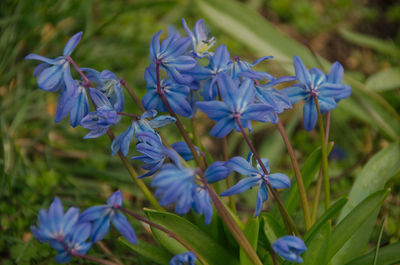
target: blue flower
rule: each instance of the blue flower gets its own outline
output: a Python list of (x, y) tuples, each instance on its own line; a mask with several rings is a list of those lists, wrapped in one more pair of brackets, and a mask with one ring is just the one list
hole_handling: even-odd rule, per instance
[(213, 120), (217, 121), (217, 124), (211, 129), (210, 134), (217, 137), (223, 137), (234, 129), (240, 132), (240, 130), (235, 120), (239, 118), (244, 128), (249, 127), (250, 132), (252, 128), (252, 120), (263, 122), (269, 121), (269, 117), (266, 114), (274, 108), (266, 104), (254, 104), (254, 94), (253, 81), (249, 79), (244, 80), (239, 88), (234, 82), (231, 77), (224, 73), (220, 73), (217, 80), (219, 88), (223, 101), (218, 101), (198, 102), (197, 106)]
[(170, 260), (170, 265), (195, 265), (196, 259), (197, 261), (195, 254), (191, 251), (187, 252), (182, 254), (176, 255)]
[(276, 79), (270, 74), (265, 72), (257, 71), (252, 70), (253, 67), (259, 63), (265, 60), (271, 59), (274, 57), (272, 56), (265, 56), (258, 59), (252, 64), (249, 63), (243, 60), (238, 56), (235, 56), (233, 60), (230, 64), (231, 72), (233, 80), (234, 79), (236, 79), (240, 77), (246, 77), (248, 78), (260, 80), (264, 78), (271, 80)]
[(193, 56), (198, 58), (209, 57), (213, 55), (213, 53), (208, 51), (216, 42), (216, 41), (215, 37), (210, 37), (210, 33), (202, 19), (199, 19), (195, 24), (193, 32), (191, 31), (187, 25), (185, 20), (182, 17), (182, 23), (185, 30), (188, 36), (191, 38), (192, 42), (192, 48), (191, 52)]
[(307, 250), (307, 248), (304, 243), (300, 238), (293, 236), (285, 236), (276, 240), (272, 245), (273, 250), (283, 258), (291, 262), (301, 263), (304, 261), (303, 260), (300, 256), (303, 252)]
[(97, 108), (96, 111), (91, 112), (84, 117), (80, 122), (80, 124), (83, 128), (91, 130), (88, 134), (84, 136), (84, 139), (92, 138), (96, 138), (101, 136), (106, 133), (110, 125), (115, 125), (120, 121), (121, 117), (117, 113), (106, 96), (98, 90), (93, 88), (89, 88), (89, 92), (90, 96), (94, 103)]
[(208, 167), (204, 173), (206, 179), (208, 183), (214, 183), (226, 178), (230, 175), (231, 171), (230, 169), (225, 166), (225, 162), (221, 161), (218, 161), (214, 162)]
[(181, 71), (189, 70), (195, 66), (197, 62), (193, 57), (184, 54), (186, 51), (190, 44), (190, 39), (186, 37), (180, 37), (179, 34), (174, 34), (170, 36), (166, 39), (160, 44), (160, 35), (163, 31), (158, 31), (153, 37), (150, 46), (150, 58), (153, 65), (158, 64), (167, 71), (168, 75), (172, 77), (176, 81), (180, 83), (187, 84), (193, 80), (190, 76), (182, 74)]
[(159, 136), (154, 133), (150, 132), (140, 132), (135, 135), (139, 142), (136, 147), (137, 151), (144, 155), (137, 156), (130, 158), (133, 160), (137, 160), (141, 161), (145, 163), (145, 165), (141, 166), (143, 169), (148, 170), (148, 172), (138, 177), (139, 178), (150, 176), (157, 172), (162, 166), (166, 158), (173, 153), (172, 157), (176, 156), (174, 151), (170, 152), (167, 148), (163, 146), (159, 137)]
[(210, 59), (209, 65), (205, 67), (198, 65), (190, 70), (184, 72), (189, 74), (197, 81), (203, 81), (205, 82), (202, 88), (202, 92), (203, 100), (207, 101), (215, 99), (218, 95), (218, 91), (216, 83), (218, 74), (223, 72), (228, 74), (230, 70), (231, 61), (229, 53), (225, 45), (220, 45), (216, 50), (214, 54)]
[(197, 186), (195, 182), (196, 171), (194, 169), (181, 167), (182, 165), (165, 164), (154, 178), (151, 184), (152, 187), (156, 187), (157, 189), (155, 194), (157, 197), (161, 197), (160, 202), (161, 206), (167, 206), (175, 203), (175, 212), (179, 214), (184, 214), (188, 212), (192, 206), (193, 198)]
[[(283, 112), (286, 109), (292, 108), (291, 102), (288, 96), (283, 92), (279, 90), (274, 89), (273, 87), (281, 83), (295, 80), (295, 77), (289, 76), (285, 77), (282, 77), (271, 81), (265, 84), (261, 84), (255, 83), (254, 88), (255, 86), (256, 98), (261, 102), (270, 105), (274, 108), (274, 112), (278, 114)], [(275, 113), (276, 117), (277, 122), (277, 116)]]
[(118, 209), (122, 204), (122, 193), (118, 190), (109, 197), (107, 201), (107, 205), (94, 206), (87, 209), (80, 215), (79, 222), (92, 222), (91, 235), (91, 241), (96, 242), (103, 239), (109, 231), (110, 226), (111, 222), (114, 226), (130, 243), (135, 244), (137, 243), (137, 239), (134, 231), (131, 225), (126, 218)]
[(83, 33), (81, 31), (70, 38), (64, 48), (63, 52), (63, 56), (58, 57), (54, 59), (50, 59), (36, 54), (30, 54), (25, 57), (26, 60), (38, 60), (44, 62), (36, 67), (34, 71), (34, 76), (38, 78), (37, 81), (39, 88), (46, 91), (54, 92), (59, 90), (65, 85), (69, 97), (74, 98), (77, 92), (75, 88), (74, 82), (71, 75), (69, 62), (68, 59), (71, 54), (79, 42)]
[(116, 111), (122, 112), (124, 108), (124, 99), (123, 90), (121, 84), (119, 80), (115, 74), (108, 70), (103, 70), (101, 73), (93, 69), (87, 68), (81, 68), (85, 73), (86, 77), (92, 82), (98, 85), (96, 89), (103, 93), (108, 99), (111, 104)]
[(48, 211), (43, 209), (39, 211), (38, 222), (38, 227), (31, 226), (31, 230), (33, 234), (38, 241), (42, 243), (49, 242), (61, 242), (65, 239), (66, 235), (70, 234), (78, 220), (79, 214), (79, 209), (73, 207), (69, 208), (67, 212), (64, 213), (62, 204), (58, 197), (55, 197), (48, 210)]
[(83, 255), (87, 253), (92, 246), (92, 242), (86, 242), (90, 235), (91, 229), (91, 224), (88, 222), (84, 222), (82, 223), (77, 223), (74, 227), (72, 232), (66, 236), (62, 244), (55, 244), (53, 247), (57, 250), (58, 254), (54, 260), (59, 263), (65, 263), (71, 260), (72, 256), (79, 255)]
[(87, 97), (86, 90), (82, 83), (74, 79), (74, 84), (76, 88), (77, 93), (76, 97), (70, 97), (67, 90), (63, 88), (60, 94), (60, 97), (57, 106), (55, 118), (55, 122), (58, 122), (64, 119), (69, 113), (70, 117), (69, 122), (72, 127), (75, 127), (80, 124), (81, 120), (89, 113), (89, 102)]
[(291, 87), (281, 90), (288, 95), (293, 105), (303, 98), (305, 102), (303, 109), (303, 120), (306, 131), (311, 131), (315, 126), (318, 115), (314, 99), (316, 96), (322, 113), (324, 113), (337, 107), (337, 102), (350, 96), (351, 92), (351, 87), (347, 85), (341, 84), (343, 73), (343, 67), (337, 62), (332, 65), (329, 75), (324, 74), (320, 69), (315, 68), (307, 69), (299, 57), (294, 56), (294, 64), (296, 76), (298, 83), (297, 83)]
[[(165, 96), (167, 100), (173, 111), (182, 116), (187, 117), (192, 114), (192, 109), (186, 97), (189, 95), (190, 90), (189, 86), (182, 84), (177, 83), (172, 80), (166, 80), (164, 79), (160, 81), (161, 91)], [(147, 85), (147, 93), (143, 96), (142, 101), (144, 107), (148, 110), (153, 109), (157, 109), (160, 111), (166, 112), (167, 110), (159, 95), (157, 91), (157, 85), (156, 74), (152, 65), (145, 70), (145, 78)]]
[(120, 149), (124, 156), (128, 155), (129, 147), (134, 135), (140, 132), (151, 132), (156, 134), (154, 128), (159, 128), (176, 121), (176, 119), (168, 115), (162, 115), (155, 118), (149, 121), (148, 119), (156, 116), (158, 111), (152, 110), (145, 112), (141, 115), (139, 120), (134, 120), (131, 125), (127, 130), (116, 137), (113, 141), (111, 145), (111, 149), (113, 157)]
[[(241, 193), (245, 191), (254, 186), (258, 185), (259, 187), (257, 198), (255, 213), (254, 217), (257, 217), (261, 211), (264, 200), (265, 202), (268, 198), (268, 191), (267, 184), (274, 188), (280, 189), (283, 188), (290, 188), (290, 182), (289, 178), (285, 175), (281, 173), (265, 174), (259, 165), (257, 165), (257, 169), (251, 166), (251, 165), (248, 161), (241, 157), (237, 156), (227, 161), (225, 164), (226, 167), (248, 177), (241, 180), (233, 186), (227, 190), (221, 193), (221, 196), (229, 196), (235, 194)], [(265, 168), (269, 171), (268, 159), (262, 159)]]

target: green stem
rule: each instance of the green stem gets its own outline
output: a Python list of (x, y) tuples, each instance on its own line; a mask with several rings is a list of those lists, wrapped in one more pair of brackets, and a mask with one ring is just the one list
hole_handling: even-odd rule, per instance
[[(121, 151), (119, 151), (118, 154), (125, 167), (138, 187), (142, 192), (154, 208), (161, 211), (165, 211), (159, 204), (157, 200), (141, 179), (138, 179), (138, 175), (137, 173), (127, 158), (123, 155)], [(108, 135), (111, 141), (113, 141), (115, 137), (111, 129), (109, 128), (107, 132)]]
[(308, 201), (302, 175), (296, 158), (291, 144), (284, 128), (280, 120), (278, 120), (277, 126), (279, 131), (286, 146), (289, 155), (291, 160), (292, 166), (294, 170), (297, 183), (301, 201), (302, 206), (304, 215), (304, 219), (307, 231), (311, 226), (311, 219)]
[(233, 236), (249, 258), (255, 265), (263, 265), (254, 249), (249, 242), (247, 238), (234, 219), (213, 189), (210, 186), (206, 180), (203, 172), (199, 169), (199, 174), (203, 183), (211, 198), (213, 202), (216, 209), (220, 215), (226, 225), (231, 232)]
[[(267, 183), (266, 184), (269, 190), (272, 194), (275, 200), (277, 201), (279, 210), (284, 221), (285, 227), (288, 233), (297, 235), (299, 234), (293, 220), (290, 216), (285, 207), (282, 201), (278, 192)], [(261, 167), (265, 174), (269, 174), (268, 170), (267, 170), (262, 161), (255, 148), (248, 137), (245, 131), (241, 122), (240, 117), (235, 117), (236, 122), (245, 140), (256, 159), (258, 163)]]
[(330, 185), (329, 181), (328, 164), (328, 158), (327, 145), (325, 141), (325, 132), (323, 124), (323, 119), (318, 100), (318, 99), (315, 95), (314, 99), (316, 107), (318, 114), (318, 119), (320, 134), (321, 143), (322, 157), (322, 169), (323, 179), (325, 200), (325, 207), (326, 211), (329, 208), (330, 204)]

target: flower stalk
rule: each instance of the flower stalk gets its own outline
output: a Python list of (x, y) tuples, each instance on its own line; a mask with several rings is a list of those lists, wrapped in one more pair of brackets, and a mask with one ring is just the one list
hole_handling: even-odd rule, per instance
[(291, 160), (291, 163), (294, 170), (297, 183), (303, 210), (304, 219), (307, 231), (311, 226), (312, 225), (307, 195), (305, 188), (301, 171), (296, 158), (294, 152), (293, 148), (291, 144), (284, 128), (280, 120), (278, 120), (277, 127), (281, 135), (286, 147)]

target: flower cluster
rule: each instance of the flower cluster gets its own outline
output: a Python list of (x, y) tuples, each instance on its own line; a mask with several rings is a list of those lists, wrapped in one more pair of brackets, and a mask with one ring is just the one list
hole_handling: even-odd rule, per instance
[(122, 195), (119, 190), (111, 195), (107, 201), (107, 205), (101, 206), (96, 206), (89, 208), (79, 215), (79, 209), (73, 207), (69, 208), (65, 213), (60, 199), (56, 196), (47, 211), (43, 209), (39, 211), (38, 222), (37, 227), (31, 225), (31, 230), (36, 239), (42, 243), (49, 243), (51, 247), (55, 249), (58, 254), (55, 258), (55, 262), (62, 263), (70, 261), (73, 256), (78, 256), (86, 254), (91, 247), (92, 243), (96, 242), (104, 238), (108, 232), (110, 227), (110, 223), (130, 242), (134, 244), (138, 242), (137, 241), (133, 228), (122, 213), (118, 212), (118, 207), (122, 205)]
[[(259, 186), (254, 216), (259, 215), (271, 189), (290, 188), (290, 179), (282, 173), (269, 173), (268, 159), (257, 158), (259, 164), (253, 168), (251, 161), (238, 156), (222, 161), (215, 161), (205, 168), (193, 168), (186, 161), (205, 157), (201, 146), (192, 146), (187, 136), (184, 142), (175, 142), (170, 147), (161, 136), (157, 129), (174, 122), (182, 130), (178, 116), (194, 118), (198, 108), (216, 123), (210, 131), (210, 135), (220, 138), (225, 137), (234, 130), (240, 132), (246, 137), (245, 129), (251, 132), (254, 121), (276, 124), (279, 120), (278, 115), (302, 99), (304, 100), (303, 119), (306, 130), (310, 132), (315, 126), (318, 112), (323, 114), (337, 107), (339, 101), (350, 96), (351, 88), (343, 83), (343, 67), (337, 62), (333, 64), (328, 75), (315, 68), (308, 70), (298, 56), (294, 57), (295, 76), (276, 77), (266, 72), (255, 70), (257, 64), (273, 58), (265, 55), (250, 64), (237, 55), (232, 57), (224, 44), (213, 49), (217, 41), (210, 34), (203, 20), (197, 21), (192, 32), (183, 18), (182, 23), (187, 36), (182, 36), (176, 31), (161, 41), (161, 30), (153, 36), (150, 46), (150, 63), (143, 74), (148, 88), (141, 102), (146, 111), (140, 115), (124, 113), (124, 95), (120, 80), (112, 72), (105, 70), (101, 72), (88, 68), (79, 68), (70, 55), (81, 39), (82, 32), (74, 35), (66, 45), (62, 56), (50, 59), (32, 53), (25, 58), (43, 61), (34, 71), (40, 89), (51, 92), (61, 91), (55, 117), (56, 123), (69, 115), (71, 127), (79, 125), (90, 131), (84, 138), (97, 138), (110, 131), (111, 126), (117, 125), (123, 116), (131, 119), (130, 126), (112, 141), (110, 153), (128, 156), (132, 142), (135, 138), (137, 154), (130, 159), (141, 161), (144, 172), (139, 178), (154, 176), (151, 184), (162, 206), (175, 205), (175, 213), (186, 214), (191, 209), (205, 216), (206, 225), (212, 221), (213, 209), (209, 184), (227, 178), (233, 170), (247, 177), (222, 192), (220, 196), (228, 196), (246, 191), (254, 186)], [(134, 231), (123, 214), (118, 211), (122, 203), (122, 194), (116, 191), (108, 200), (106, 205), (91, 207), (79, 215), (79, 211), (72, 207), (64, 214), (61, 204), (56, 197), (48, 212), (40, 210), (38, 227), (31, 228), (35, 236), (40, 242), (47, 242), (58, 251), (57, 261), (65, 262), (75, 255), (83, 255), (89, 250), (91, 243), (101, 240), (107, 233), (111, 224), (133, 244), (137, 241)], [(300, 238), (289, 236), (276, 240), (272, 247), (282, 257), (293, 262), (302, 262), (300, 255), (306, 248)], [(174, 257), (169, 264), (195, 264), (196, 258), (191, 251)], [(71, 64), (82, 78), (74, 81), (70, 69)], [(290, 87), (279, 90), (275, 87), (291, 81)], [(158, 112), (169, 112), (171, 116), (167, 115), (157, 116)], [(90, 101), (95, 109), (90, 112)]]

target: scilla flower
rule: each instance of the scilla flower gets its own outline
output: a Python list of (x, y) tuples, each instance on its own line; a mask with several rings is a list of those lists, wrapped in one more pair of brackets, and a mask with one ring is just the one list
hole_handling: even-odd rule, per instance
[[(241, 193), (249, 189), (254, 186), (258, 185), (259, 187), (257, 198), (256, 207), (254, 217), (256, 217), (260, 214), (264, 201), (268, 200), (268, 191), (267, 184), (274, 188), (280, 189), (281, 188), (290, 188), (290, 182), (289, 178), (285, 175), (281, 173), (265, 174), (259, 165), (257, 165), (257, 169), (252, 166), (248, 161), (241, 157), (237, 156), (237, 157), (232, 158), (225, 163), (226, 167), (248, 177), (241, 180), (233, 186), (227, 190), (221, 193), (221, 196), (230, 196), (236, 194)], [(268, 159), (262, 159), (264, 165), (269, 173)]]
[(210, 134), (220, 138), (225, 136), (232, 131), (232, 129), (240, 130), (235, 120), (239, 118), (244, 128), (249, 127), (250, 131), (252, 128), (252, 120), (263, 122), (270, 120), (266, 113), (273, 110), (272, 106), (265, 104), (254, 104), (254, 96), (253, 81), (249, 79), (244, 80), (239, 87), (234, 82), (231, 77), (224, 73), (220, 73), (217, 80), (221, 96), (223, 101), (216, 101), (198, 102), (197, 106), (213, 120), (217, 121), (217, 124), (211, 129)]
[(305, 251), (307, 250), (307, 248), (304, 243), (301, 239), (295, 236), (285, 236), (276, 240), (272, 245), (273, 250), (283, 258), (291, 262), (301, 263), (304, 261), (303, 260), (300, 255)]
[(180, 83), (188, 84), (192, 81), (191, 77), (187, 75), (183, 75), (180, 71), (188, 70), (192, 68), (196, 65), (197, 61), (190, 56), (186, 55), (185, 54), (190, 44), (190, 39), (186, 37), (180, 37), (179, 34), (174, 34), (170, 36), (166, 39), (160, 44), (160, 36), (162, 32), (161, 30), (154, 35), (150, 45), (150, 57), (152, 65), (158, 64), (165, 69), (169, 76), (173, 78), (176, 81)]
[(130, 243), (135, 244), (137, 243), (137, 239), (134, 231), (131, 225), (126, 218), (118, 209), (122, 204), (122, 195), (121, 191), (116, 191), (109, 197), (107, 201), (107, 205), (95, 206), (88, 208), (80, 215), (79, 222), (92, 222), (91, 237), (92, 242), (96, 242), (104, 238), (108, 232), (111, 222), (114, 226)]
[(283, 89), (290, 99), (292, 104), (298, 103), (297, 102), (302, 99), (306, 101), (303, 108), (303, 120), (306, 131), (311, 131), (315, 126), (318, 115), (315, 100), (315, 98), (318, 102), (321, 112), (324, 113), (337, 107), (337, 102), (350, 96), (351, 92), (351, 87), (347, 85), (341, 84), (343, 73), (343, 67), (336, 61), (332, 66), (329, 75), (324, 74), (320, 69), (315, 68), (307, 69), (299, 57), (295, 56), (293, 62), (298, 83), (289, 88)]
[(176, 255), (171, 259), (169, 264), (172, 265), (195, 265), (197, 259), (196, 258), (195, 254), (191, 251), (187, 252), (182, 254)]
[(199, 19), (195, 24), (193, 32), (191, 31), (187, 25), (185, 20), (182, 17), (182, 24), (188, 36), (191, 38), (192, 42), (192, 48), (191, 52), (193, 56), (198, 58), (209, 57), (213, 55), (213, 53), (208, 51), (216, 42), (216, 41), (215, 37), (210, 37), (210, 33), (202, 19)]
[(75, 97), (77, 92), (75, 88), (74, 81), (72, 78), (70, 68), (70, 64), (68, 59), (71, 54), (79, 42), (83, 33), (81, 31), (70, 38), (65, 46), (63, 51), (63, 55), (54, 59), (50, 59), (36, 54), (30, 54), (25, 57), (25, 59), (30, 60), (38, 60), (44, 62), (36, 67), (34, 71), (34, 76), (38, 78), (37, 81), (39, 88), (46, 91), (54, 92), (60, 89), (65, 85), (67, 93), (69, 97)]

